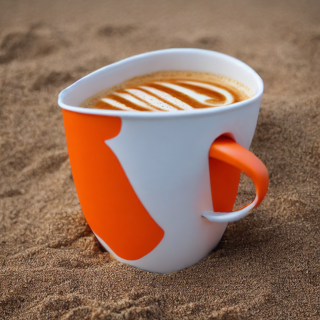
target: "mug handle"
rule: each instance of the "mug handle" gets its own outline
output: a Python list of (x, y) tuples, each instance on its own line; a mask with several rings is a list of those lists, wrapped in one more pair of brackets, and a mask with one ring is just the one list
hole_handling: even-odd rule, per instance
[[(246, 216), (250, 211), (252, 209), (258, 206), (264, 198), (267, 192), (269, 180), (267, 168), (255, 155), (245, 148), (236, 143), (235, 141), (227, 137), (223, 136), (216, 139), (209, 151), (209, 157), (219, 160), (229, 165), (228, 168), (233, 167), (238, 173), (238, 179), (236, 182), (236, 188), (240, 177), (240, 170), (250, 177), (254, 183), (256, 191), (256, 196), (254, 201), (235, 211), (231, 212), (218, 212), (208, 211), (203, 213), (202, 216), (213, 222), (217, 222), (221, 223), (237, 221)], [(220, 172), (221, 176), (220, 177), (221, 180), (226, 180), (224, 173)], [(226, 195), (226, 199), (231, 198)], [(224, 183), (228, 183), (228, 181), (224, 181)]]

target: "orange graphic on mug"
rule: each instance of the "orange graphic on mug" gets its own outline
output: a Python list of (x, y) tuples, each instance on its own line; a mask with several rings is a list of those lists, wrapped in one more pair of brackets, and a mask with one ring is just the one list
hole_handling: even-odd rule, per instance
[(118, 135), (121, 129), (121, 119), (117, 117), (101, 117), (93, 115), (85, 115), (63, 110), (63, 116), (73, 176), (81, 206), (86, 219), (93, 231), (108, 244), (119, 257), (129, 260), (135, 260), (144, 256), (154, 249), (164, 236), (164, 232), (148, 213), (134, 191), (118, 159), (106, 144), (105, 140), (110, 139)]

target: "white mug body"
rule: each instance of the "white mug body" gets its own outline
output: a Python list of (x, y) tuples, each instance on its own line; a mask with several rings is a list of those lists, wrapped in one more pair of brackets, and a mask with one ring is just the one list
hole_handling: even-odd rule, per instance
[[(153, 250), (138, 260), (127, 260), (119, 257), (105, 241), (96, 235), (100, 243), (120, 261), (144, 270), (161, 273), (167, 273), (185, 268), (196, 263), (207, 255), (219, 242), (228, 224), (209, 221), (201, 215), (207, 211), (214, 211), (211, 196), (208, 156), (209, 149), (215, 139), (222, 135), (229, 135), (239, 144), (248, 149), (251, 143), (257, 123), (263, 86), (262, 80), (249, 66), (234, 58), (220, 53), (197, 49), (168, 49), (143, 54), (126, 59), (98, 70), (81, 79), (60, 93), (59, 104), (62, 108), (72, 112), (121, 117), (121, 132), (115, 137), (104, 142), (113, 151), (125, 172), (136, 194), (150, 215), (164, 231), (164, 237)], [(81, 102), (100, 91), (128, 79), (153, 72), (165, 70), (178, 70), (207, 72), (231, 78), (247, 86), (253, 93), (253, 98), (227, 106), (200, 110), (152, 113), (89, 109), (79, 107)]]

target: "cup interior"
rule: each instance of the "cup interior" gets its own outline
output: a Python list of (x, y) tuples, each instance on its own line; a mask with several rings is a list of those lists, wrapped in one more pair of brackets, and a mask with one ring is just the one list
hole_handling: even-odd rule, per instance
[(206, 72), (229, 77), (242, 83), (252, 90), (254, 97), (263, 93), (263, 84), (262, 80), (256, 72), (249, 66), (237, 59), (227, 55), (213, 51), (198, 49), (166, 49), (145, 53), (131, 57), (102, 68), (84, 77), (76, 82), (60, 93), (58, 102), (61, 107), (70, 106), (78, 107), (82, 102), (91, 96), (106, 88), (111, 87), (128, 79), (145, 74), (159, 71), (172, 70), (191, 71)]

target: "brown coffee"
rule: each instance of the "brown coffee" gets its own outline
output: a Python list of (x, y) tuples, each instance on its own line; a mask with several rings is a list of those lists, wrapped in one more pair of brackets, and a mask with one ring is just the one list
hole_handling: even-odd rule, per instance
[(198, 72), (178, 71), (161, 71), (133, 78), (111, 88), (102, 91), (82, 103), (81, 107), (102, 109), (106, 109), (128, 111), (175, 111), (190, 110), (224, 106), (248, 99), (252, 96), (250, 89), (238, 82), (229, 78), (211, 74)]

